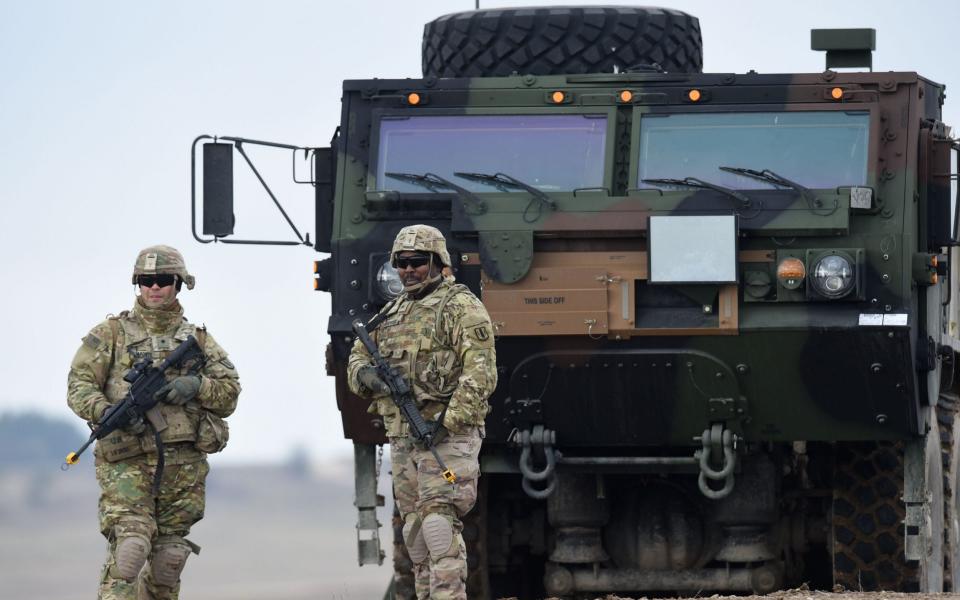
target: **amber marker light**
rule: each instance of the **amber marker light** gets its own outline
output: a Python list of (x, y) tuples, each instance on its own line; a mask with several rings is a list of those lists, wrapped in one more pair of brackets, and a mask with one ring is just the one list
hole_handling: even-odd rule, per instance
[(554, 91), (551, 95), (551, 101), (557, 104), (563, 103), (567, 97), (563, 91)]
[(784, 288), (793, 290), (798, 288), (802, 283), (806, 275), (804, 262), (797, 258), (786, 258), (780, 262), (777, 268), (777, 279)]
[(420, 104), (422, 99), (419, 93), (412, 92), (407, 95), (407, 103), (410, 105), (415, 106)]
[(700, 90), (696, 89), (692, 89), (687, 92), (688, 99), (692, 102), (698, 102), (702, 99), (702, 94)]
[(624, 90), (620, 92), (619, 97), (620, 101), (626, 103), (631, 102), (634, 96), (632, 91), (628, 90)]
[(315, 291), (320, 289), (319, 288), (320, 282), (319, 278), (314, 278), (313, 281), (313, 288)]
[(839, 87), (831, 88), (830, 96), (835, 100), (841, 100), (843, 97), (843, 89)]

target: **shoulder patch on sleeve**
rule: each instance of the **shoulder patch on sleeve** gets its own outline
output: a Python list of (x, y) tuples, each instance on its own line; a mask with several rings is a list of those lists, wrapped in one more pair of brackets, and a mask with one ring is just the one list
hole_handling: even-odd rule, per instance
[(466, 330), (470, 336), (481, 342), (486, 342), (490, 340), (492, 336), (489, 324), (484, 324), (471, 327)]
[(94, 350), (98, 350), (103, 344), (99, 337), (98, 337), (91, 332), (86, 335), (82, 340), (83, 344)]

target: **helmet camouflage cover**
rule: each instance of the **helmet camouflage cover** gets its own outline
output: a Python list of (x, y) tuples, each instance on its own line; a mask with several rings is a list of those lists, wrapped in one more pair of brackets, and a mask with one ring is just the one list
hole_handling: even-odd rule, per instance
[(391, 253), (391, 264), (395, 264), (396, 255), (401, 252), (408, 251), (425, 251), (437, 254), (444, 266), (452, 266), (451, 260), (444, 237), (438, 229), (428, 225), (418, 224), (404, 227), (396, 236)]
[(155, 245), (141, 250), (137, 257), (134, 267), (132, 278), (132, 283), (136, 284), (137, 276), (142, 275), (169, 274), (177, 274), (186, 285), (188, 289), (193, 289), (195, 282), (195, 278), (187, 272), (182, 254), (174, 248), (166, 245)]

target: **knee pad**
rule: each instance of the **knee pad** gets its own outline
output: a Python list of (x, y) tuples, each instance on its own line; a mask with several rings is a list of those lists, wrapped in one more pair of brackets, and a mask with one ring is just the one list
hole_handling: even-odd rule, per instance
[(172, 536), (158, 539), (154, 548), (154, 552), (151, 562), (151, 570), (154, 582), (160, 585), (173, 588), (177, 583), (184, 568), (186, 560), (192, 551), (192, 546), (182, 538)]
[(409, 513), (406, 518), (402, 531), (403, 535), (403, 539), (410, 557), (414, 564), (419, 564), (424, 562), (428, 555), (428, 549), (424, 538), (424, 534), (421, 521), (416, 513)]
[(151, 546), (150, 540), (145, 536), (135, 533), (129, 533), (117, 539), (114, 557), (115, 569), (113, 575), (128, 582), (132, 582), (136, 579), (144, 565), (150, 552)]
[(456, 556), (459, 552), (459, 544), (455, 542), (454, 532), (451, 521), (443, 515), (438, 513), (430, 513), (422, 521), (423, 536), (431, 558), (435, 561), (448, 556)]

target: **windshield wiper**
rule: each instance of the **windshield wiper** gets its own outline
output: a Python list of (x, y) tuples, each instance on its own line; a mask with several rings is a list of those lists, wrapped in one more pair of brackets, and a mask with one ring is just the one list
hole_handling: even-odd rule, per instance
[[(687, 177), (682, 179), (668, 178), (643, 179), (642, 182), (663, 185), (684, 186), (712, 190), (737, 200), (740, 204), (736, 211), (753, 207), (754, 201), (749, 197), (739, 191), (708, 182), (692, 177)], [(754, 217), (762, 210), (762, 201), (758, 201), (759, 205), (756, 207), (755, 212), (748, 216), (740, 215), (747, 220)]]
[(817, 197), (812, 190), (802, 185), (768, 169), (758, 170), (737, 167), (719, 166), (720, 170), (751, 178), (778, 186), (793, 189), (807, 204), (810, 211), (815, 214), (826, 216), (831, 214), (837, 210), (836, 204), (831, 208), (825, 208), (822, 201)]
[[(533, 198), (524, 210), (523, 215), (523, 220), (528, 223), (532, 223), (538, 220), (541, 215), (544, 206), (548, 206), (552, 210), (557, 210), (557, 203), (541, 190), (502, 172), (493, 174), (468, 172), (454, 172), (455, 176), (493, 186), (505, 192), (509, 187), (522, 189), (528, 192)], [(536, 214), (532, 219), (528, 219), (528, 214), (532, 207), (536, 207)]]
[(475, 194), (469, 190), (447, 179), (433, 173), (427, 172), (422, 175), (410, 173), (396, 172), (386, 172), (385, 175), (392, 178), (421, 186), (435, 193), (440, 193), (439, 189), (449, 189), (454, 191), (466, 205), (472, 206), (477, 212), (473, 214), (483, 214), (487, 208), (485, 202)]

